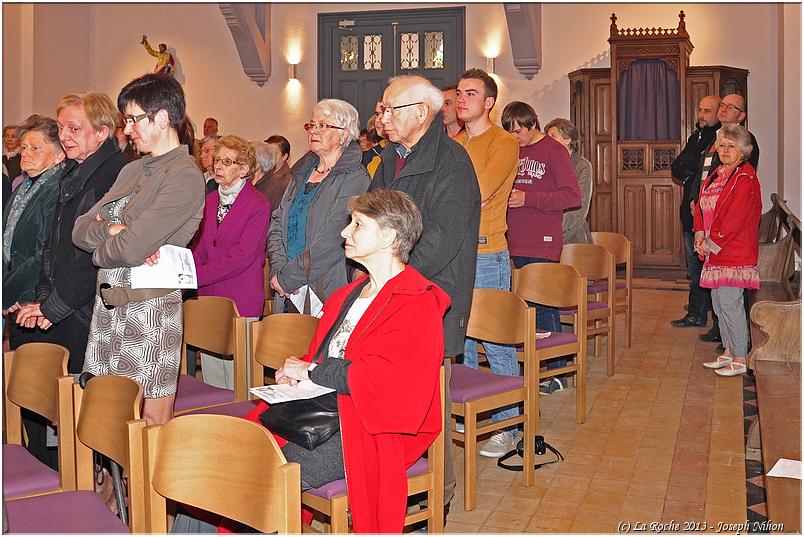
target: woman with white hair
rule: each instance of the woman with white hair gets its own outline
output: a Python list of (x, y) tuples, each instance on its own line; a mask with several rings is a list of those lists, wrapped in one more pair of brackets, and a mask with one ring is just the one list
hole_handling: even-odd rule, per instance
[(280, 204), (284, 193), (292, 177), (290, 173), (282, 173), (277, 171), (277, 166), (280, 162), (282, 153), (277, 144), (256, 141), (251, 143), (255, 152), (256, 164), (252, 180), (254, 186), (271, 204), (272, 214)]
[(754, 168), (748, 160), (753, 148), (750, 135), (742, 126), (727, 123), (718, 131), (715, 146), (722, 164), (702, 182), (698, 204), (694, 212), (695, 250), (704, 260), (699, 286), (711, 289), (712, 304), (719, 321), (720, 331), (725, 351), (714, 361), (703, 363), (704, 367), (717, 370), (717, 375), (734, 376), (747, 373), (746, 357), (748, 350), (748, 325), (744, 305), (744, 289), (758, 289), (760, 284), (758, 266), (758, 229), (762, 208), (761, 187)]
[(270, 285), (276, 292), (274, 312), (286, 312), (286, 298), (305, 285), (323, 302), (335, 290), (347, 283), (347, 267), (340, 232), (350, 222), (346, 204), (350, 198), (365, 193), (371, 180), (365, 168), (361, 166), (361, 154), (358, 141), (360, 127), (357, 111), (347, 102), (335, 99), (324, 99), (315, 106), (310, 121), (303, 126), (308, 134), (309, 151), (292, 168), (292, 178), (277, 210), (273, 212), (268, 241), (268, 256), (271, 268)]

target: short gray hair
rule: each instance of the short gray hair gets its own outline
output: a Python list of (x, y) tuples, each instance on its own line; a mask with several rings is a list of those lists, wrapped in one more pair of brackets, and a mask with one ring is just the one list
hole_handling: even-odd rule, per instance
[(563, 137), (570, 140), (570, 147), (573, 153), (579, 151), (579, 133), (577, 127), (570, 121), (564, 118), (556, 118), (551, 121), (545, 126), (544, 131), (546, 133), (552, 128), (556, 128), (561, 135)]
[(724, 137), (737, 143), (737, 149), (741, 152), (743, 159), (749, 158), (753, 151), (753, 147), (751, 137), (747, 130), (738, 124), (725, 124), (717, 131), (716, 144), (717, 147)]
[(203, 145), (210, 141), (213, 141), (217, 143), (221, 136), (217, 135), (213, 135), (202, 138), (200, 142), (199, 147), (203, 147)]
[(357, 111), (352, 105), (345, 101), (338, 99), (323, 99), (315, 105), (313, 112), (321, 112), (325, 117), (330, 118), (334, 125), (344, 128), (347, 135), (345, 146), (359, 138), (360, 125)]
[(255, 141), (251, 143), (254, 148), (257, 165), (264, 173), (268, 173), (274, 169), (281, 154), (281, 149), (275, 144), (267, 143), (260, 141)]
[(442, 90), (434, 86), (429, 80), (417, 75), (404, 75), (389, 79), (389, 85), (399, 82), (406, 85), (404, 93), (410, 96), (413, 101), (422, 101), (429, 107), (431, 112), (435, 114), (439, 112), (444, 102), (444, 98)]
[(380, 228), (393, 230), (397, 233), (393, 251), (404, 264), (408, 262), (410, 253), (420, 237), (423, 230), (423, 221), (421, 213), (414, 201), (409, 195), (401, 191), (391, 190), (375, 190), (350, 199), (346, 206), (350, 215), (357, 212), (375, 220)]

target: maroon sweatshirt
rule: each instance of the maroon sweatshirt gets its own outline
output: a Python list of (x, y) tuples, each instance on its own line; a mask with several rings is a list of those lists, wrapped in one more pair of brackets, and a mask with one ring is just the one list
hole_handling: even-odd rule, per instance
[(525, 204), (521, 207), (508, 209), (507, 218), (508, 227), (507, 236), (510, 255), (540, 258), (559, 261), (563, 245), (562, 232), (563, 211), (580, 207), (581, 199), (578, 181), (571, 162), (569, 153), (564, 146), (547, 135), (537, 142), (521, 148), (518, 172), (514, 184), (514, 189), (525, 192)]

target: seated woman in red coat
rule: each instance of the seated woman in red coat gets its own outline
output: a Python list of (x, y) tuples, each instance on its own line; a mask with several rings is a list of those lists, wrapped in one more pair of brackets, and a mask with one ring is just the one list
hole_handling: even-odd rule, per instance
[(314, 488), (346, 476), (354, 531), (360, 533), (400, 533), (403, 529), (407, 492), (406, 469), (422, 456), (441, 430), (442, 416), (438, 379), (443, 357), (442, 318), (450, 303), (449, 295), (405, 263), (422, 230), (421, 213), (407, 194), (395, 191), (374, 191), (352, 199), (348, 206), (352, 221), (343, 231), (346, 257), (361, 264), (369, 274), (336, 291), (324, 304), (324, 313), (307, 355), (300, 359), (290, 357), (276, 373), (276, 382), (292, 384), (307, 378), (337, 391), (341, 431), (311, 452), (290, 442), (283, 449), (287, 460), (301, 463), (302, 489)]
[[(204, 214), (196, 240), (192, 248), (197, 271), (199, 296), (221, 296), (234, 301), (241, 316), (256, 320), (262, 313), (265, 293), (263, 271), (271, 208), (265, 197), (256, 190), (249, 179), (256, 162), (253, 148), (248, 140), (232, 135), (221, 137), (216, 146), (213, 159), (214, 179), (219, 187), (206, 195)], [(232, 361), (221, 359), (201, 353), (202, 370), (206, 384), (229, 389), (234, 389)]]

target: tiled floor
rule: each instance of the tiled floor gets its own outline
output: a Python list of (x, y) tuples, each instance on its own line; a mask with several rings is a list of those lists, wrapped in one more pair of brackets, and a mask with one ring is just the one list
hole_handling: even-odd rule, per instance
[(671, 327), (668, 321), (683, 316), (687, 292), (641, 288), (635, 290), (633, 347), (624, 348), (623, 315), (618, 315), (616, 375), (607, 378), (605, 371), (605, 344), (598, 358), (590, 357), (588, 385), (588, 417), (583, 425), (576, 424), (574, 388), (541, 398), (541, 434), (566, 457), (564, 461), (537, 469), (535, 486), (523, 487), (520, 474), (498, 468), (494, 460), (478, 457), (478, 506), (473, 512), (463, 511), (462, 447), (453, 447), (458, 484), (445, 530), (450, 533), (592, 532), (597, 533), (660, 529), (679, 532), (685, 530), (715, 532), (721, 524), (746, 522), (746, 505), (741, 378), (721, 378), (700, 364), (713, 358), (716, 344), (699, 342), (700, 329)]

